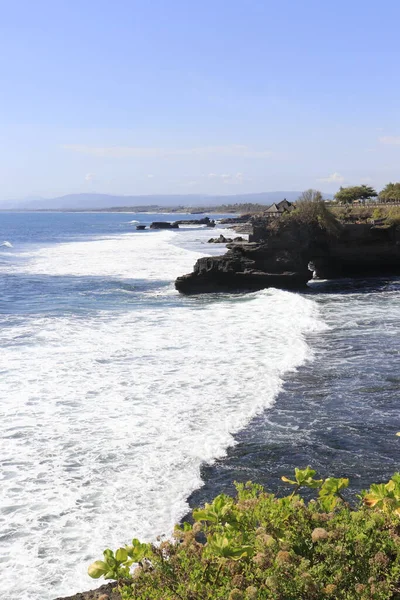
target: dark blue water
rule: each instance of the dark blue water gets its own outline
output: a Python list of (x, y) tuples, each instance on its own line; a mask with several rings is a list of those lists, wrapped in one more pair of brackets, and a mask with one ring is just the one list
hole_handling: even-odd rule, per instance
[[(89, 238), (94, 236), (98, 237), (104, 235), (129, 233), (135, 231), (136, 225), (135, 221), (148, 226), (155, 221), (163, 221), (190, 220), (202, 218), (206, 215), (192, 215), (185, 213), (118, 213), (36, 212), (12, 212), (0, 211), (0, 245), (4, 240), (12, 241), (13, 245), (26, 244), (50, 244)], [(233, 215), (220, 214), (208, 215), (214, 220)]]

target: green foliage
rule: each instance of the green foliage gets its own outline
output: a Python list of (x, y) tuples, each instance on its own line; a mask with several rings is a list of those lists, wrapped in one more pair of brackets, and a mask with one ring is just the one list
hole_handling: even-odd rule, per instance
[(364, 495), (363, 501), (366, 506), (378, 508), (379, 509), (390, 513), (393, 512), (400, 516), (400, 474), (396, 472), (387, 484), (372, 484), (369, 492)]
[(400, 183), (398, 182), (396, 183), (388, 183), (383, 190), (379, 193), (379, 202), (400, 202)]
[(324, 510), (328, 511), (332, 511), (343, 499), (341, 494), (341, 490), (348, 487), (350, 481), (346, 478), (331, 478), (326, 479), (320, 489), (319, 494), (319, 500), (321, 505)]
[(216, 497), (211, 505), (206, 503), (204, 509), (193, 510), (193, 518), (197, 521), (206, 521), (217, 524), (229, 523), (233, 516), (232, 508), (234, 503), (233, 499), (230, 497), (222, 494)]
[(400, 224), (400, 206), (393, 206), (388, 209), (386, 219), (389, 224), (399, 226)]
[(338, 235), (340, 232), (340, 224), (324, 202), (321, 191), (310, 189), (301, 194), (296, 204), (296, 208), (292, 211), (281, 218), (278, 225), (285, 224), (285, 222), (296, 223), (301, 226), (316, 227), (325, 231), (332, 235)]
[(281, 477), (282, 481), (289, 483), (297, 487), (296, 492), (300, 487), (304, 487), (319, 488), (323, 484), (323, 480), (315, 480), (314, 476), (317, 472), (310, 467), (306, 467), (308, 468), (302, 470), (295, 467), (295, 481), (291, 480), (284, 476)]
[(345, 187), (341, 186), (339, 191), (335, 194), (335, 200), (341, 204), (350, 204), (356, 201), (364, 202), (369, 199), (377, 196), (378, 195), (375, 189), (370, 186), (364, 185), (359, 186)]
[[(341, 223), (368, 223), (371, 218), (381, 218), (381, 213), (382, 209), (380, 206), (379, 208), (369, 205), (357, 205), (344, 204), (333, 206), (331, 209), (333, 213), (336, 217)], [(379, 216), (373, 216), (375, 211), (379, 211)]]
[[(253, 483), (237, 484), (237, 497), (233, 498), (222, 494), (201, 509), (193, 511), (194, 523), (175, 528), (174, 539), (155, 544), (143, 544), (133, 539), (132, 545), (115, 551), (105, 550), (103, 561), (97, 561), (89, 567), (89, 574), (95, 578), (102, 576), (118, 580), (122, 600), (318, 600), (333, 598), (339, 600), (366, 599), (385, 600), (400, 598), (400, 474), (395, 474), (387, 484), (373, 485), (352, 508), (341, 495), (348, 484), (348, 478), (317, 479), (315, 469), (296, 469), (293, 478), (281, 478), (295, 489), (290, 496), (278, 498)], [(298, 494), (304, 487), (314, 491), (317, 498), (306, 503)]]
[(341, 223), (371, 223), (372, 220), (383, 220), (383, 225), (400, 225), (400, 206), (383, 206), (385, 205), (376, 206), (373, 204), (368, 205), (338, 205), (331, 208), (332, 212)]

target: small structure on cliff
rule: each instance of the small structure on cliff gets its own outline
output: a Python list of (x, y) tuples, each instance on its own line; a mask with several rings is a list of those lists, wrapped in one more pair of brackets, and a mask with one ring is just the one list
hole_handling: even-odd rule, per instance
[(271, 218), (277, 218), (281, 217), (285, 213), (290, 213), (295, 207), (294, 205), (285, 199), (278, 203), (273, 204), (263, 212), (263, 216)]

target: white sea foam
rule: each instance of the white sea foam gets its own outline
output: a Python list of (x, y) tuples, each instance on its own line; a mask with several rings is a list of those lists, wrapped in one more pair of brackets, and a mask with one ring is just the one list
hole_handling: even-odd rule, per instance
[[(105, 547), (118, 547), (135, 536), (149, 540), (162, 533), (170, 534), (175, 522), (187, 512), (187, 495), (201, 485), (200, 464), (222, 456), (234, 441), (233, 434), (245, 426), (253, 416), (272, 404), (281, 386), (282, 376), (312, 356), (304, 334), (324, 327), (319, 320), (315, 303), (295, 294), (273, 290), (216, 300), (188, 300), (176, 295), (171, 284), (168, 302), (123, 312), (102, 311), (79, 317), (69, 315), (23, 318), (0, 331), (1, 361), (0, 455), (3, 463), (0, 506), (2, 589), (10, 589), (6, 600), (47, 600), (94, 586), (86, 573), (87, 564), (98, 558)], [(48, 274), (173, 280), (175, 276), (190, 269), (197, 255), (171, 243), (177, 239), (171, 231), (133, 235), (60, 245), (38, 251), (20, 267), (32, 274)]]
[(0, 247), (4, 247), (11, 248), (13, 247), (11, 243), (9, 241), (5, 241), (1, 243), (0, 242)]

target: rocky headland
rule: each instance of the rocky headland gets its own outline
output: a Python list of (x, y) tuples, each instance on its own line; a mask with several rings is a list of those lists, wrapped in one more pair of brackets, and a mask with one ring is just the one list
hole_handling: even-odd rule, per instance
[(253, 216), (251, 220), (252, 232), (247, 243), (229, 243), (226, 255), (200, 258), (194, 266), (193, 272), (177, 278), (175, 286), (178, 291), (185, 294), (231, 291), (258, 290), (271, 287), (287, 290), (303, 290), (311, 278), (327, 279), (400, 275), (400, 228), (395, 225), (386, 225), (339, 223), (323, 203), (300, 204), (292, 213), (276, 218), (264, 215)]

